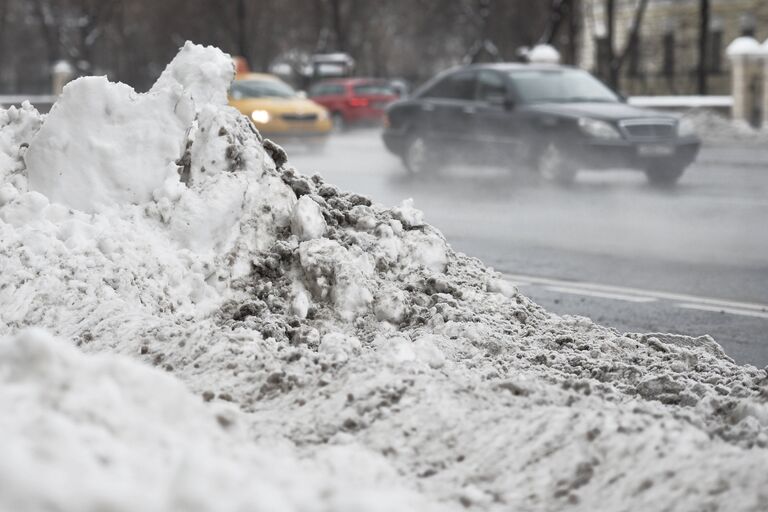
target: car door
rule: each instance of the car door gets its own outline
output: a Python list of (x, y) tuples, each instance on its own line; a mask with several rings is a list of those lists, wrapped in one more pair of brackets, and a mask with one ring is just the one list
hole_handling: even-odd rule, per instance
[(423, 124), (427, 132), (425, 135), (440, 147), (461, 152), (467, 151), (472, 142), (472, 136), (470, 128), (470, 120), (476, 110), (475, 91), (476, 72), (471, 69), (462, 69), (448, 75), (439, 81), (422, 95), (421, 105)]
[(472, 117), (472, 134), (479, 149), (493, 160), (505, 162), (511, 158), (524, 156), (524, 145), (521, 139), (522, 131), (520, 114), (514, 108), (513, 93), (510, 89), (506, 77), (501, 73), (494, 70), (486, 69), (478, 71), (476, 93), (477, 106), (476, 111)]

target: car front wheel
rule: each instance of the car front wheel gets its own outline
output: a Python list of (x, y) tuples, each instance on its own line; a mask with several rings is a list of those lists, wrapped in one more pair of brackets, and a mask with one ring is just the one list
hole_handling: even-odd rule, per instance
[(573, 183), (576, 177), (577, 169), (564, 153), (562, 149), (555, 144), (550, 142), (540, 151), (536, 160), (536, 168), (542, 180), (549, 183), (556, 183), (562, 185), (568, 185)]
[(664, 164), (661, 163), (657, 164), (651, 165), (644, 169), (648, 180), (651, 185), (663, 187), (667, 187), (675, 185), (682, 175), (686, 167), (678, 164)]
[(403, 155), (403, 162), (408, 172), (411, 176), (422, 176), (435, 172), (439, 166), (438, 156), (433, 145), (421, 135), (417, 134), (410, 137), (406, 145)]

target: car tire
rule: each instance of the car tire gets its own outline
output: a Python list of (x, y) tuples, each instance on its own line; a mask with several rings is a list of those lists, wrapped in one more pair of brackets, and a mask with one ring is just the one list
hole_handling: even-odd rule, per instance
[(402, 157), (403, 163), (408, 173), (411, 177), (424, 176), (434, 173), (440, 167), (440, 161), (433, 145), (421, 134), (414, 134), (408, 138), (404, 150)]
[(347, 130), (347, 124), (345, 119), (342, 113), (338, 112), (333, 112), (331, 116), (332, 124), (334, 132), (339, 133), (343, 132)]
[(647, 167), (646, 167), (645, 171), (648, 181), (652, 186), (663, 187), (670, 187), (675, 185), (679, 180), (685, 170), (685, 166), (670, 164), (659, 164)]
[(554, 183), (560, 185), (571, 185), (575, 180), (578, 170), (574, 164), (569, 161), (563, 150), (553, 142), (549, 142), (539, 151), (535, 160), (535, 168), (541, 180), (546, 183)]

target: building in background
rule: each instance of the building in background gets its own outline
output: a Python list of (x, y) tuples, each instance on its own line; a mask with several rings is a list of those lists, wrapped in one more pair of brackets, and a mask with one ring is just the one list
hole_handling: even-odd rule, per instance
[[(638, 33), (636, 45), (629, 45), (628, 40), (640, 0), (614, 0), (614, 53), (620, 54), (627, 50), (618, 73), (618, 84), (621, 91), (628, 95), (679, 95), (699, 93), (699, 44), (701, 20), (701, 0), (649, 0)], [(705, 65), (707, 94), (729, 94), (731, 86), (730, 64), (725, 52), (729, 43), (741, 35), (752, 35), (761, 41), (768, 37), (768, 0), (710, 0)], [(577, 64), (604, 77), (608, 76), (607, 47), (608, 22), (606, 14), (607, 0), (582, 0), (582, 34)]]

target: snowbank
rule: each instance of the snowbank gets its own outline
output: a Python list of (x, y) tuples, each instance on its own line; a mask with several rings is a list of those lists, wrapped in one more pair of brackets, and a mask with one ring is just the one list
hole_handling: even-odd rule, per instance
[[(619, 333), (583, 318), (551, 316), (478, 261), (454, 252), (410, 201), (390, 210), (314, 177), (302, 176), (284, 162), (283, 150), (260, 136), (247, 119), (222, 103), (231, 65), (219, 51), (187, 44), (149, 93), (139, 94), (99, 78), (76, 82), (45, 121), (30, 108), (0, 112), (0, 345), (0, 407), (11, 412), (0, 417), (0, 510), (139, 510), (702, 510), (765, 510), (768, 485), (768, 381), (764, 370), (734, 364), (711, 338)], [(78, 88), (93, 88), (94, 104), (82, 104)], [(122, 140), (143, 140), (138, 132), (156, 135), (135, 147)], [(183, 110), (166, 108), (174, 96)]]

